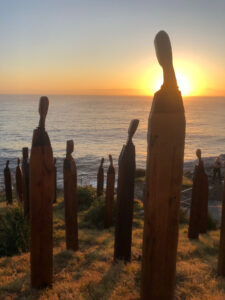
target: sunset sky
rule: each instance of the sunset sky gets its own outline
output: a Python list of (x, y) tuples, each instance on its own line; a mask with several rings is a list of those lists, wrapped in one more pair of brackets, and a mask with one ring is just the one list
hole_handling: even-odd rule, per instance
[(134, 95), (138, 94), (151, 95), (160, 87), (162, 79), (162, 71), (157, 62), (153, 41), (157, 32), (162, 29), (167, 31), (170, 36), (173, 48), (174, 64), (180, 88), (184, 95), (204, 95), (225, 96), (225, 0), (160, 0), (156, 1), (132, 0), (7, 0), (0, 0), (0, 93), (45, 94), (123, 94)]

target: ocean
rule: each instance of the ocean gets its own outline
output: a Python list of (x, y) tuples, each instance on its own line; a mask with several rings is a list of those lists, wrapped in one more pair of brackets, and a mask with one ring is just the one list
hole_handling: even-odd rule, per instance
[[(50, 138), (54, 154), (57, 159), (58, 183), (59, 188), (63, 186), (62, 168), (66, 150), (66, 140), (74, 139), (75, 150), (73, 155), (77, 163), (78, 175), (78, 184), (84, 185), (89, 184), (95, 185), (97, 171), (101, 158), (105, 157), (105, 171), (109, 165), (108, 154), (112, 154), (116, 168), (121, 149), (127, 138), (127, 132), (130, 121), (135, 118), (140, 120), (139, 126), (133, 139), (136, 149), (136, 162), (137, 168), (145, 168), (146, 163), (147, 145), (146, 139), (148, 118), (153, 97), (131, 96), (63, 96), (49, 95), (50, 104), (46, 122), (46, 129)], [(225, 153), (225, 97), (184, 97), (184, 103), (186, 118), (185, 167), (191, 167), (196, 158), (195, 154), (196, 148), (201, 148), (203, 156), (206, 160)], [(33, 129), (38, 126), (39, 118), (38, 109), (39, 95), (0, 95), (0, 190), (3, 190), (3, 171), (6, 160), (9, 159), (12, 175), (15, 171), (17, 157), (21, 157), (21, 147), (31, 147)]]

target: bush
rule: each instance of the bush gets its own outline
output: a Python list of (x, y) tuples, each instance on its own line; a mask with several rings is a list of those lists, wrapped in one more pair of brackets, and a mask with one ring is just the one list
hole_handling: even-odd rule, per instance
[[(99, 197), (94, 200), (92, 204), (83, 217), (81, 224), (82, 227), (93, 228), (97, 228), (99, 229), (104, 227), (104, 223), (105, 203), (105, 198), (103, 197)], [(113, 216), (115, 219), (115, 202), (114, 200), (114, 205)]]
[(217, 221), (216, 220), (212, 218), (212, 217), (208, 212), (207, 225), (207, 230), (216, 230), (218, 227)]
[(90, 186), (79, 186), (77, 191), (78, 207), (78, 211), (82, 211), (86, 210), (91, 206), (94, 201), (96, 197), (96, 189)]
[(179, 223), (182, 224), (188, 224), (189, 222), (189, 220), (186, 209), (182, 208), (180, 208), (180, 216)]
[(135, 176), (136, 178), (143, 177), (144, 177), (146, 173), (145, 169), (137, 168), (135, 172)]
[(22, 208), (18, 207), (7, 208), (6, 214), (0, 216), (0, 256), (10, 256), (24, 252), (27, 252), (29, 248), (29, 227), (28, 223), (24, 217), (24, 214)]

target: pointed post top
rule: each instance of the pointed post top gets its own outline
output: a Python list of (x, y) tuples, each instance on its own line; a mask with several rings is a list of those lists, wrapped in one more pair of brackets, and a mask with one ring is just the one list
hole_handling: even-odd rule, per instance
[(109, 156), (110, 166), (113, 166), (113, 162), (112, 155), (110, 153)]
[(17, 158), (17, 166), (20, 166), (20, 158)]
[(49, 100), (46, 96), (42, 96), (40, 99), (39, 106), (40, 122), (39, 120), (39, 128), (44, 129), (45, 129), (45, 120), (47, 115), (49, 104)]
[(66, 155), (67, 158), (71, 156), (71, 155), (74, 150), (74, 141), (72, 140), (67, 140)]
[(104, 158), (102, 158), (100, 163), (100, 167), (102, 167), (104, 162)]
[(139, 124), (139, 120), (137, 119), (133, 119), (132, 121), (131, 119), (130, 125), (128, 131), (128, 141), (132, 141), (132, 139), (136, 131)]
[(23, 147), (22, 150), (23, 160), (24, 160), (28, 159), (29, 151), (28, 147)]
[(7, 160), (6, 163), (6, 168), (8, 168), (9, 164), (9, 160)]
[(173, 65), (172, 49), (169, 36), (165, 31), (159, 31), (156, 36), (154, 40), (154, 42), (156, 53), (157, 58), (160, 65), (162, 66), (163, 70), (164, 80), (163, 87), (170, 88), (177, 88), (177, 83)]

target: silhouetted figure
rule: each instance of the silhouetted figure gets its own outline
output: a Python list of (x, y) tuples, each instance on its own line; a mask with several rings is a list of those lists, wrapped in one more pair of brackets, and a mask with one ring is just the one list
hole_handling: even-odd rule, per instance
[(221, 174), (221, 164), (220, 159), (221, 158), (217, 157), (214, 162), (213, 175), (213, 180), (215, 180), (218, 174), (218, 179), (220, 180), (222, 179)]
[(18, 203), (21, 204), (23, 199), (23, 183), (22, 174), (22, 170), (20, 166), (20, 160), (18, 157), (17, 161), (16, 176), (16, 190)]
[(11, 205), (13, 203), (12, 196), (12, 190), (11, 177), (11, 173), (9, 167), (9, 160), (7, 160), (5, 169), (4, 170), (4, 175), (5, 189), (6, 201), (7, 205)]
[(181, 94), (178, 89), (172, 59), (172, 50), (168, 34), (164, 31), (160, 31), (155, 38), (155, 46), (157, 58), (159, 63), (163, 69), (164, 82), (159, 91), (155, 93), (149, 118), (148, 129), (148, 148), (146, 174), (146, 190), (143, 243), (141, 284), (141, 300), (162, 299), (170, 300), (174, 299), (174, 294), (176, 271), (176, 259), (178, 239), (180, 198), (182, 181), (184, 152), (185, 126), (184, 108)]
[(124, 145), (120, 154), (118, 165), (119, 166), (118, 173), (117, 201), (117, 210), (115, 232), (114, 256), (114, 260), (123, 260), (127, 262), (131, 260), (132, 229), (133, 211), (134, 193), (135, 173), (136, 169), (135, 154), (135, 147), (132, 141), (132, 138), (138, 127), (139, 121), (135, 119), (131, 121), (128, 131), (128, 139), (126, 145)]
[(220, 240), (219, 250), (218, 265), (218, 274), (222, 276), (225, 276), (225, 176), (224, 178), (224, 188), (223, 192), (222, 209), (221, 225)]
[(23, 177), (22, 175), (23, 183), (23, 198), (24, 212), (24, 216), (27, 218), (29, 218), (30, 213), (30, 209), (29, 190), (29, 163), (28, 161), (29, 151), (28, 147), (24, 147), (23, 149), (22, 147), (22, 153), (23, 157), (22, 164), (22, 171)]
[(52, 206), (54, 198), (54, 165), (52, 149), (48, 134), (45, 130), (45, 119), (48, 111), (49, 101), (47, 97), (40, 97), (39, 111), (40, 115), (39, 127), (34, 130), (33, 135), (32, 145), (30, 159), (30, 237), (31, 265), (31, 284), (32, 288), (43, 288), (52, 285), (53, 267), (53, 240), (52, 236), (53, 230), (53, 215)]
[(57, 201), (57, 171), (56, 162), (56, 158), (54, 158), (54, 184), (55, 188), (54, 201), (53, 203), (56, 203)]
[(113, 211), (114, 197), (115, 179), (115, 169), (113, 165), (112, 155), (109, 155), (110, 164), (108, 168), (107, 174), (106, 193), (106, 203), (105, 210), (104, 223), (104, 227), (107, 228), (111, 227), (113, 224)]
[(198, 163), (195, 166), (194, 174), (193, 178), (192, 197), (191, 201), (190, 214), (189, 222), (188, 237), (191, 239), (198, 239), (199, 233), (205, 233), (207, 230), (208, 205), (208, 178), (205, 172), (204, 164), (201, 157), (201, 150), (197, 148), (196, 154), (198, 159)]
[(72, 156), (72, 152), (74, 151), (74, 144), (73, 140), (67, 141), (66, 158), (64, 161), (64, 190), (65, 212), (66, 244), (66, 248), (74, 251), (78, 250), (78, 234), (77, 211), (77, 171), (75, 161)]
[(103, 194), (104, 186), (104, 170), (103, 168), (104, 158), (102, 158), (101, 161), (98, 171), (97, 176), (97, 197), (101, 196)]

